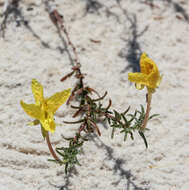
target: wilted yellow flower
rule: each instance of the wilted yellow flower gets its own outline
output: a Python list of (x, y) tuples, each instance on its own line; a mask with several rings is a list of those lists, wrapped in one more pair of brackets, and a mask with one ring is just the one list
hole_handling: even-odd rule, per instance
[(32, 92), (34, 96), (35, 100), (35, 104), (27, 104), (22, 101), (20, 103), (25, 112), (30, 116), (35, 119), (32, 123), (34, 124), (32, 125), (41, 124), (42, 128), (42, 132), (44, 137), (45, 137), (45, 134), (44, 133), (48, 131), (53, 132), (55, 131), (55, 127), (56, 127), (54, 120), (54, 115), (58, 108), (67, 100), (70, 95), (70, 93), (71, 89), (67, 89), (61, 92), (56, 93), (52, 96), (48, 98), (44, 98), (43, 93), (43, 86), (36, 80), (34, 79), (33, 78), (31, 88), (32, 86)]
[(140, 68), (141, 72), (133, 73), (128, 73), (128, 78), (131, 82), (135, 82), (136, 84), (136, 88), (139, 89), (143, 89), (145, 85), (147, 87), (148, 91), (152, 92), (155, 91), (155, 87), (156, 89), (159, 85), (161, 81), (162, 76), (161, 78), (157, 65), (144, 53), (141, 55), (140, 62)]

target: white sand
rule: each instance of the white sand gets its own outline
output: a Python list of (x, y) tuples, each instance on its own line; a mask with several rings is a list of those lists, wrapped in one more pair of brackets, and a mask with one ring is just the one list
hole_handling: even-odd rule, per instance
[[(81, 165), (76, 167), (77, 173), (73, 173), (69, 178), (65, 178), (64, 168), (47, 161), (51, 157), (40, 133), (40, 128), (27, 126), (27, 123), (32, 120), (23, 111), (19, 103), (21, 99), (28, 103), (34, 102), (30, 86), (32, 78), (39, 80), (44, 86), (46, 96), (73, 86), (76, 79), (72, 78), (63, 83), (58, 80), (70, 71), (70, 61), (66, 52), (60, 54), (58, 47), (64, 48), (57, 34), (56, 29), (49, 19), (43, 3), (39, 0), (22, 0), (20, 5), (23, 15), (34, 32), (45, 42), (49, 44), (50, 48), (45, 48), (40, 41), (25, 26), (16, 27), (13, 17), (9, 17), (5, 38), (0, 40), (0, 180), (0, 190), (86, 190), (169, 190), (189, 190), (189, 184), (189, 55), (189, 19), (187, 22), (187, 14), (189, 18), (189, 0), (155, 1), (156, 8), (152, 9), (141, 0), (121, 0), (121, 6), (128, 13), (128, 19), (115, 1), (105, 0), (99, 0), (104, 6), (95, 13), (85, 14), (86, 0), (56, 0), (55, 4), (59, 12), (63, 14), (70, 37), (77, 48), (82, 67), (82, 71), (87, 74), (85, 82), (103, 94), (106, 89), (113, 102), (113, 108), (123, 111), (131, 104), (132, 110), (139, 107), (140, 103), (145, 104), (145, 90), (139, 91), (127, 81), (127, 74), (130, 70), (122, 71), (129, 65), (129, 61), (119, 56), (121, 50), (126, 55), (130, 47), (127, 40), (133, 40), (134, 28), (130, 26), (132, 20), (139, 35), (147, 27), (146, 31), (137, 38), (141, 51), (145, 51), (157, 64), (161, 72), (164, 76), (160, 87), (153, 96), (152, 103), (152, 113), (159, 113), (160, 117), (148, 123), (149, 130), (146, 134), (149, 145), (147, 151), (141, 138), (135, 133), (135, 141), (129, 140), (123, 143), (123, 136), (118, 133), (113, 140), (109, 139), (112, 130), (101, 128), (102, 136), (85, 144), (83, 153), (79, 158)], [(67, 136), (73, 135), (78, 126), (65, 125), (57, 128), (56, 133), (50, 136), (54, 146), (68, 145), (61, 137), (61, 133)], [(71, 120), (72, 109), (63, 105), (56, 114), (56, 122), (61, 124), (63, 120)], [(185, 19), (181, 12), (175, 12), (174, 8), (178, 3), (186, 12)], [(108, 17), (106, 13), (107, 9), (115, 14)], [(101, 43), (93, 43), (90, 39), (99, 40)], [(25, 10), (29, 7), (33, 7), (32, 11)], [(1, 3), (0, 12), (4, 9)], [(135, 14), (137, 22), (133, 21)]]

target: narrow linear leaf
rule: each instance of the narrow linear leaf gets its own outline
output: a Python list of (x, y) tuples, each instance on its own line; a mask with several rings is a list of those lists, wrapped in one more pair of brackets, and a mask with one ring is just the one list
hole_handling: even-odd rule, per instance
[(146, 148), (148, 148), (148, 144), (144, 134), (142, 131), (139, 131), (139, 135), (141, 136), (144, 141)]
[(125, 115), (130, 109), (130, 106), (129, 106), (126, 111), (125, 111), (121, 114)]
[(63, 121), (64, 123), (69, 124), (77, 124), (82, 122), (86, 120), (83, 119), (78, 121), (73, 122)]
[(151, 115), (148, 119), (149, 120), (160, 115), (161, 114), (155, 114)]

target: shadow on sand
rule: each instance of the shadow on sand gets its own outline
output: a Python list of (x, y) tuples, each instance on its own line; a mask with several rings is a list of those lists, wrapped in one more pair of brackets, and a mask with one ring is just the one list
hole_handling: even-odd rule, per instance
[[(30, 32), (31, 32), (34, 37), (38, 40), (40, 41), (41, 45), (45, 48), (47, 48), (52, 49), (49, 44), (42, 40), (40, 36), (33, 30), (29, 23), (25, 18), (22, 13), (21, 8), (19, 6), (20, 1), (18, 0), (13, 0), (12, 3), (8, 4), (5, 11), (1, 16), (3, 16), (4, 17), (2, 22), (1, 25), (0, 29), (0, 33), (4, 39), (6, 31), (6, 29), (9, 19), (9, 17), (13, 16), (14, 22), (15, 22), (17, 27), (21, 26), (22, 25)], [(30, 10), (29, 8), (28, 10)]]
[[(97, 138), (93, 138), (93, 140), (95, 144), (97, 147), (105, 150), (106, 154), (107, 155), (105, 160), (109, 161), (113, 161), (114, 164), (112, 169), (114, 174), (115, 175), (119, 175), (120, 179), (113, 183), (114, 187), (115, 185), (115, 190), (117, 186), (122, 180), (125, 180), (126, 182), (126, 186), (124, 190), (149, 190), (148, 188), (144, 188), (140, 187), (139, 186), (135, 184), (134, 179), (135, 181), (135, 177), (130, 170), (126, 170), (124, 169), (125, 161), (124, 159), (118, 158), (115, 155), (114, 157), (114, 152), (112, 148), (103, 143), (98, 137)], [(149, 183), (145, 181), (144, 183), (147, 184)], [(96, 139), (98, 138), (98, 142)]]
[(131, 34), (129, 35), (127, 29), (127, 34), (126, 32), (125, 36), (130, 36), (126, 38), (128, 39), (122, 38), (125, 42), (126, 44), (124, 48), (120, 51), (119, 55), (120, 57), (125, 59), (129, 64), (120, 72), (123, 73), (130, 69), (133, 71), (131, 72), (140, 72), (140, 66), (139, 64), (140, 56), (142, 53), (141, 47), (139, 41), (138, 43), (138, 38), (139, 38), (148, 30), (148, 26), (147, 26), (140, 32), (138, 32), (138, 27), (137, 18), (135, 14), (129, 14), (127, 10), (122, 8), (122, 6), (118, 3), (120, 8), (126, 19), (129, 23), (130, 27), (129, 28)]
[[(88, 14), (95, 14), (100, 15), (100, 9), (104, 9), (103, 10), (108, 18), (110, 17), (114, 17), (119, 23), (119, 16), (115, 13), (112, 11), (111, 12), (111, 8), (107, 6), (106, 5), (101, 3), (100, 1), (94, 0), (84, 0), (86, 4), (85, 8), (85, 12), (84, 16), (86, 16)], [(114, 2), (118, 3), (116, 2), (120, 0), (112, 0), (113, 3)], [(112, 1), (110, 0), (108, 0), (110, 1)]]
[[(125, 160), (114, 156), (114, 150), (110, 147), (105, 144), (95, 135), (91, 135), (89, 138), (89, 140), (93, 141), (98, 149), (103, 149), (104, 151), (106, 156), (105, 159), (108, 163), (108, 161), (113, 161), (112, 173), (117, 176), (118, 174), (119, 178), (116, 182), (113, 182), (112, 184), (115, 188), (115, 190), (116, 190), (118, 185), (122, 182), (123, 184), (123, 180), (124, 180), (126, 184), (125, 188), (122, 189), (125, 190), (149, 190), (149, 188), (145, 188), (141, 187), (135, 183), (136, 178), (132, 173), (130, 170), (124, 170)], [(72, 178), (74, 173), (74, 175), (78, 175), (78, 173), (76, 169), (74, 167), (73, 169), (67, 177), (63, 179), (65, 180), (64, 185), (61, 186), (53, 185), (55, 187), (59, 190), (74, 190), (69, 187), (71, 183), (70, 182), (70, 178)], [(144, 181), (143, 184), (145, 184), (146, 186), (150, 183), (148, 181)]]
[[(174, 8), (172, 9), (176, 12), (174, 13), (180, 13), (187, 22), (189, 22), (189, 16), (186, 11), (183, 7), (184, 6), (180, 5), (181, 3), (178, 3), (172, 0), (156, 0), (157, 1), (164, 1), (169, 4), (168, 5), (168, 6)], [(144, 0), (146, 1), (141, 2), (144, 3), (150, 6), (151, 8), (152, 9), (156, 7), (158, 7), (154, 5), (155, 0)], [(184, 0), (182, 3), (185, 3)]]

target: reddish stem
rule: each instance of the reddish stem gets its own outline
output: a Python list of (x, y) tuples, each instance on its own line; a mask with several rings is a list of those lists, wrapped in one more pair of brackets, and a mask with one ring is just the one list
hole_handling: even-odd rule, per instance
[(145, 117), (142, 124), (141, 128), (144, 129), (147, 125), (148, 120), (150, 111), (151, 100), (152, 98), (152, 93), (148, 92), (147, 97), (147, 104)]
[(46, 140), (47, 144), (50, 152), (53, 157), (56, 161), (61, 162), (61, 161), (56, 154), (53, 149), (50, 141), (49, 134), (47, 131)]

